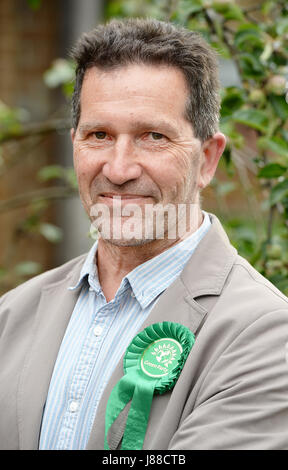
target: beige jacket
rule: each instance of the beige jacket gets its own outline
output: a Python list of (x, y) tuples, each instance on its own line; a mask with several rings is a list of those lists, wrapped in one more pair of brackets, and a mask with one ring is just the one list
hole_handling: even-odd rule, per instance
[[(172, 391), (154, 397), (143, 449), (288, 449), (288, 366), (286, 358), (288, 335), (288, 299), (250, 266), (230, 244), (221, 224), (215, 216), (211, 216), (212, 227), (199, 245), (180, 276), (163, 294), (144, 323), (143, 328), (156, 322), (176, 321), (190, 328), (196, 334), (196, 340), (176, 385)], [(60, 267), (40, 275), (9, 292), (0, 299), (0, 449), (37, 449), (43, 411), (50, 381), (59, 348), (79, 293), (66, 288), (77, 283), (85, 254)], [(123, 375), (123, 363), (121, 358), (104, 392), (99, 405), (87, 449), (103, 449), (105, 408), (111, 389)], [(129, 404), (113, 425), (109, 434), (110, 447), (117, 448), (121, 440)]]

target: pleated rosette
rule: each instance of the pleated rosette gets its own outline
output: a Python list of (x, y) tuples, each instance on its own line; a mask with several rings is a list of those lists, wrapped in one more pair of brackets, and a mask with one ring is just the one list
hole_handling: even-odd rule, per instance
[(161, 322), (149, 326), (134, 337), (127, 349), (124, 358), (124, 375), (113, 389), (107, 403), (105, 423), (105, 440), (104, 449), (109, 450), (107, 438), (110, 427), (128, 403), (131, 402), (121, 446), (121, 450), (134, 450), (141, 449), (143, 445), (153, 397), (154, 394), (162, 394), (173, 388), (181, 372), (185, 362), (195, 340), (193, 333), (186, 327), (178, 323), (170, 322)]

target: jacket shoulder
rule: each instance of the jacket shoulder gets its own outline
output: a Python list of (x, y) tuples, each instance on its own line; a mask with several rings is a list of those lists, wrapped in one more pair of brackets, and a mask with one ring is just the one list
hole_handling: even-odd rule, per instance
[(59, 282), (63, 280), (70, 275), (72, 272), (79, 273), (87, 255), (88, 254), (83, 254), (65, 263), (58, 267), (49, 270), (34, 277), (14, 288), (9, 291), (0, 297), (0, 306), (8, 301), (14, 299), (16, 300), (26, 294), (26, 293), (32, 296), (37, 294), (40, 295), (41, 289), (46, 286)]
[(288, 309), (288, 298), (273, 284), (266, 278), (255, 269), (248, 261), (239, 255), (237, 255), (232, 272), (232, 276), (234, 276), (234, 282), (240, 282), (240, 289), (241, 285), (248, 295), (249, 291), (254, 292), (255, 297), (258, 298), (258, 302), (264, 304), (267, 300), (269, 306), (269, 300), (274, 304), (276, 308), (281, 308)]

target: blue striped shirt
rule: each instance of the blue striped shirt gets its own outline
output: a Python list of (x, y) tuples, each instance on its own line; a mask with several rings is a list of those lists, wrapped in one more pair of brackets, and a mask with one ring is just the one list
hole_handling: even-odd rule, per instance
[(101, 395), (117, 363), (164, 290), (178, 277), (198, 244), (208, 230), (211, 224), (208, 214), (204, 213), (204, 220), (199, 229), (187, 238), (157, 256), (138, 266), (123, 278), (114, 299), (107, 303), (98, 280), (95, 256), (97, 249), (97, 240), (91, 248), (81, 271), (78, 283), (69, 289), (75, 289), (82, 285), (81, 290), (61, 345), (52, 376), (42, 422), (39, 449), (61, 450), (84, 449), (87, 444)]

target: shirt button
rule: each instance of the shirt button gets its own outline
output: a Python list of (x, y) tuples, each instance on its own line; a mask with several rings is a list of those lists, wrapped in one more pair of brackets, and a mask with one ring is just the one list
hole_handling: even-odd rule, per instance
[(100, 336), (103, 330), (104, 329), (100, 326), (96, 326), (93, 331), (94, 335), (96, 336)]
[(131, 291), (131, 295), (130, 293), (131, 297), (135, 298), (135, 295), (133, 291)]
[(79, 404), (77, 401), (71, 401), (69, 405), (69, 408), (70, 412), (76, 412), (78, 410)]

